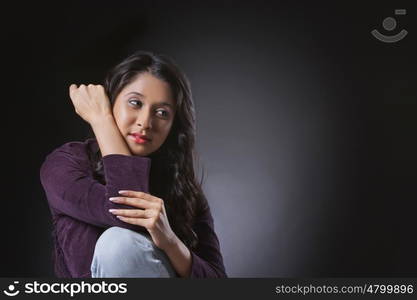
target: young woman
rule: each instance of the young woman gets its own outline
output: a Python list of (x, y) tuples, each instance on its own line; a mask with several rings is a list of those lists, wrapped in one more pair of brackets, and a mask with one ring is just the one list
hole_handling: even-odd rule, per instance
[(91, 125), (94, 136), (82, 142), (68, 142), (54, 150), (47, 156), (40, 169), (40, 178), (47, 197), (53, 220), (54, 254), (55, 274), (61, 277), (227, 277), (209, 206), (194, 172), (195, 112), (189, 83), (186, 77), (170, 59), (163, 55), (140, 51), (127, 58), (110, 71), (103, 85), (70, 85), (69, 94), (77, 114)]

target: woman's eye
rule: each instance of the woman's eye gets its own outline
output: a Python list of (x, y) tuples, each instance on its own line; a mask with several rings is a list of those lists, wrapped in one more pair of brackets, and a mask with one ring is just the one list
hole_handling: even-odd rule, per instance
[(159, 110), (158, 109), (157, 114), (159, 114), (159, 116), (163, 117), (167, 117), (168, 116), (168, 112), (164, 110)]
[(136, 106), (141, 106), (142, 104), (142, 102), (138, 100), (129, 100), (129, 103), (131, 103)]

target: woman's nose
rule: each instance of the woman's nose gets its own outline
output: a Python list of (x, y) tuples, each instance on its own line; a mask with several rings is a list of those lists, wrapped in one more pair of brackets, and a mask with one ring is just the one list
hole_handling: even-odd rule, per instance
[(137, 125), (141, 127), (143, 128), (141, 129), (151, 129), (152, 127), (152, 119), (150, 113), (146, 112), (144, 112), (138, 116)]

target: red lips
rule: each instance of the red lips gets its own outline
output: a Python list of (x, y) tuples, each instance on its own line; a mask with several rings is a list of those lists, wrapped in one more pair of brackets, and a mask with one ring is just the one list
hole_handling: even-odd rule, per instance
[(140, 139), (149, 141), (151, 140), (147, 135), (143, 135), (138, 133), (132, 133), (130, 134), (136, 138), (140, 138)]

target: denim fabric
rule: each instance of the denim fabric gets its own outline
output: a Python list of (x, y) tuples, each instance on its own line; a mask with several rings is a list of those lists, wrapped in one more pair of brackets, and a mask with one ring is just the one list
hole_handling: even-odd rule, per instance
[(98, 240), (95, 247), (93, 259), (91, 266), (91, 274), (93, 278), (118, 277), (129, 277), (133, 278), (140, 277), (152, 278), (159, 277), (178, 277), (170, 262), (165, 252), (155, 246), (149, 234), (144, 234), (120, 227), (111, 227), (104, 231)]

